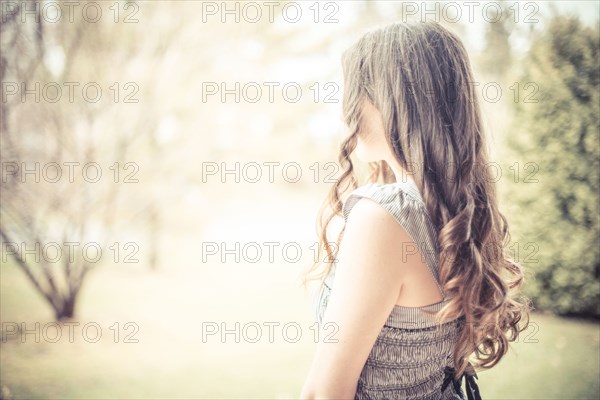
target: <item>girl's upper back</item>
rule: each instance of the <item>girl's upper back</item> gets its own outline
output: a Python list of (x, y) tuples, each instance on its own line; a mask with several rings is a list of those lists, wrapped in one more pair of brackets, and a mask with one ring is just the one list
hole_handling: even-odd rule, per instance
[[(463, 322), (462, 318), (447, 322), (437, 329), (434, 315), (428, 314), (422, 310), (437, 311), (449, 302), (439, 282), (438, 267), (439, 255), (437, 241), (437, 232), (426, 211), (425, 205), (416, 186), (408, 181), (388, 184), (371, 183), (353, 190), (347, 198), (343, 207), (343, 216), (347, 219), (354, 205), (362, 198), (370, 198), (390, 213), (414, 241), (437, 285), (444, 298), (441, 302), (419, 307), (407, 307), (395, 305), (378, 337), (363, 369), (358, 384), (356, 398), (403, 398), (420, 399), (459, 398), (452, 394), (452, 385), (442, 393), (441, 389), (446, 377), (445, 367), (451, 367), (454, 346)], [(321, 324), (327, 305), (327, 301), (334, 284), (336, 263), (335, 262), (315, 301), (315, 319)]]

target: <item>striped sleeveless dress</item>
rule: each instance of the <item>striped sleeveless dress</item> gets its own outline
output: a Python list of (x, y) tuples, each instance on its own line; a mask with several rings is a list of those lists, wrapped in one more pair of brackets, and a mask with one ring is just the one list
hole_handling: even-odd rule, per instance
[[(453, 379), (452, 357), (455, 344), (464, 322), (463, 317), (444, 323), (439, 331), (436, 331), (434, 317), (422, 312), (423, 309), (434, 311), (440, 310), (449, 300), (439, 284), (438, 267), (439, 256), (436, 230), (426, 211), (425, 205), (416, 186), (410, 182), (399, 182), (388, 184), (370, 183), (352, 191), (343, 205), (343, 217), (347, 218), (354, 204), (362, 198), (372, 199), (387, 210), (411, 237), (417, 246), (444, 297), (441, 302), (421, 307), (407, 307), (395, 305), (377, 338), (359, 377), (355, 399), (467, 399), (461, 387), (462, 378), (457, 381)], [(321, 325), (327, 305), (327, 301), (334, 284), (336, 262), (324, 281), (314, 300), (314, 318)], [(468, 398), (480, 398), (478, 389), (473, 377), (478, 377), (470, 367), (470, 374), (465, 373)]]

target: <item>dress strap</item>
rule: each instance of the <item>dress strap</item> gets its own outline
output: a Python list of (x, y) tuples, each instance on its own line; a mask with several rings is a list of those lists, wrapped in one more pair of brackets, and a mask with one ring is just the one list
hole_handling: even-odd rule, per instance
[(460, 398), (464, 398), (461, 389), (463, 376), (465, 378), (466, 386), (466, 394), (468, 400), (482, 400), (477, 383), (474, 379), (478, 378), (474, 368), (469, 362), (465, 371), (458, 380), (454, 378), (455, 369), (453, 367), (447, 366), (444, 370), (445, 375), (441, 390), (442, 394), (451, 381), (453, 384), (453, 388)]
[(440, 283), (439, 274), (439, 249), (437, 241), (438, 233), (426, 210), (425, 205), (416, 187), (409, 183), (399, 182), (387, 184), (373, 183), (364, 185), (353, 190), (346, 199), (343, 206), (343, 216), (346, 221), (354, 205), (362, 198), (369, 198), (377, 203), (391, 214), (413, 240), (425, 261), (433, 277), (444, 300), (448, 298)]

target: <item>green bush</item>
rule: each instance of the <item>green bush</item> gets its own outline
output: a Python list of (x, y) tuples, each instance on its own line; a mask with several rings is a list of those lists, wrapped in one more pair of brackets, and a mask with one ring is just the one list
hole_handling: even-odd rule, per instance
[(598, 53), (600, 33), (598, 27), (588, 27), (575, 18), (555, 16), (539, 34), (534, 36), (523, 64), (522, 76), (519, 82), (519, 99), (515, 103), (515, 125), (508, 140), (510, 151), (518, 163), (506, 167), (510, 172), (505, 179), (508, 197), (505, 201), (512, 202), (512, 210), (508, 214), (520, 262), (529, 272), (525, 292), (531, 298), (536, 309), (550, 310), (560, 314), (574, 314), (599, 317), (600, 290), (599, 195), (599, 72)]

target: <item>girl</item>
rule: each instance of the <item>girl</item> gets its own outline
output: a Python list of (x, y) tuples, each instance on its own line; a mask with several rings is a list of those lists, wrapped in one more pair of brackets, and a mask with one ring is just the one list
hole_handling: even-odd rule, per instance
[[(485, 140), (469, 59), (460, 39), (436, 22), (396, 23), (369, 32), (343, 54), (344, 88), (343, 111), (350, 133), (341, 146), (340, 162), (345, 169), (328, 198), (331, 211), (326, 218), (322, 213), (320, 242), (330, 260), (320, 274), (315, 273), (319, 263), (308, 269), (304, 281), (320, 278), (322, 282), (315, 306), (316, 319), (321, 325), (321, 339), (301, 394), (302, 399), (465, 399), (461, 384), (464, 376), (468, 398), (480, 398), (474, 367), (491, 369), (507, 353), (509, 341), (514, 341), (529, 323), (529, 299), (515, 299), (525, 276), (521, 267), (505, 255), (504, 247), (509, 241), (507, 222), (499, 210), (488, 162)], [(355, 149), (359, 157), (373, 168), (367, 184), (358, 187), (350, 157)], [(344, 217), (345, 223), (334, 247), (328, 243), (326, 231), (335, 214)], [(474, 353), (477, 361), (472, 365), (468, 360)]]

